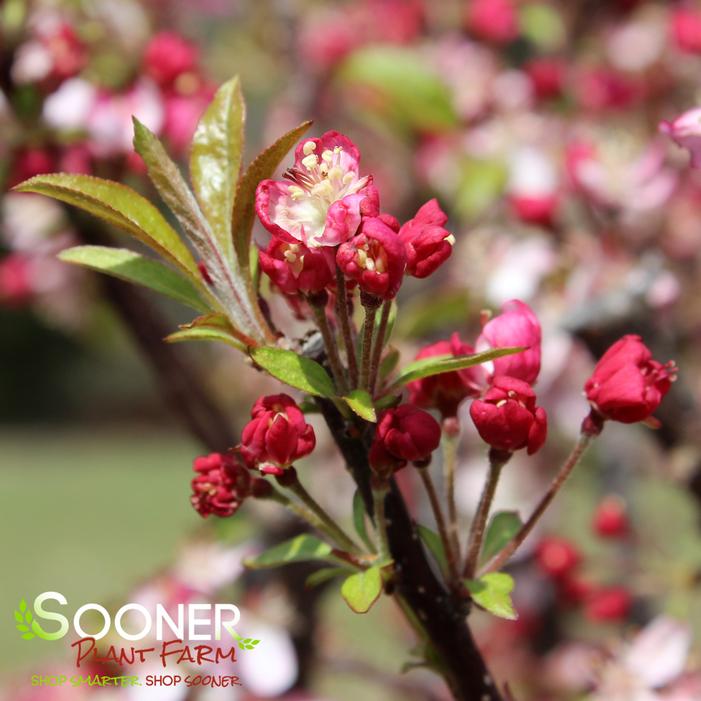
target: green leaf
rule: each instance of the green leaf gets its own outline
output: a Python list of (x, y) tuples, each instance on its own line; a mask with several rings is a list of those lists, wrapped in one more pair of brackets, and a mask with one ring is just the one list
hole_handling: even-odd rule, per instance
[(345, 580), (341, 588), (341, 593), (345, 601), (354, 612), (359, 613), (366, 613), (377, 600), (382, 592), (382, 581), (381, 568), (376, 565), (364, 571), (352, 575)]
[(416, 525), (419, 535), (443, 573), (447, 572), (447, 559), (443, 544), (438, 534), (429, 528), (420, 524)]
[(487, 362), (497, 358), (522, 352), (525, 348), (519, 347), (508, 347), (492, 349), (470, 355), (462, 356), (441, 355), (417, 360), (403, 368), (393, 383), (393, 387), (402, 386), (412, 381), (439, 374), (460, 370)]
[(380, 99), (364, 100), (363, 109), (372, 109), (404, 128), (432, 131), (437, 131), (453, 127), (457, 122), (450, 91), (437, 72), (431, 69), (419, 51), (408, 48), (375, 45), (353, 52), (341, 67), (338, 73), (339, 80), (367, 91), (372, 90)]
[(251, 349), (250, 354), (254, 362), (274, 377), (293, 387), (316, 396), (331, 397), (336, 396), (333, 381), (324, 368), (317, 362), (289, 350), (263, 346)]
[(497, 617), (513, 620), (517, 620), (518, 616), (513, 606), (510, 594), (514, 587), (514, 580), (510, 575), (500, 572), (487, 573), (477, 580), (466, 580), (465, 584), (473, 600), (480, 606)]
[(223, 329), (212, 327), (204, 326), (200, 327), (184, 328), (169, 335), (164, 340), (169, 343), (175, 343), (189, 341), (196, 341), (219, 342), (229, 345), (241, 351), (245, 351), (247, 346), (228, 331)]
[(16, 621), (16, 622), (21, 624), (24, 623), (24, 619), (22, 615), (19, 611), (14, 611), (14, 617)]
[(20, 600), (19, 608), (20, 612), (24, 613), (27, 609), (27, 604), (25, 599), (24, 598)]
[(22, 638), (26, 640), (30, 640), (34, 638), (36, 636), (32, 633), (30, 632), (28, 633), (24, 633), (22, 636)]
[(38, 175), (15, 187), (16, 191), (42, 194), (75, 206), (125, 231), (155, 250), (196, 280), (201, 277), (192, 255), (176, 233), (157, 209), (150, 202), (133, 190), (118, 183), (86, 175), (64, 174)]
[(240, 268), (248, 267), (251, 244), (252, 230), (255, 219), (255, 193), (258, 183), (262, 180), (271, 178), (276, 169), (295, 143), (301, 138), (311, 125), (312, 121), (306, 121), (281, 137), (257, 156), (250, 164), (241, 177), (238, 182), (233, 210), (233, 241)]
[(499, 552), (512, 538), (519, 530), (522, 526), (522, 522), (517, 512), (513, 511), (496, 512), (491, 518), (485, 534), (482, 556), (483, 560), (487, 561)]
[(328, 567), (317, 570), (308, 576), (305, 581), (305, 587), (309, 588), (313, 588), (342, 575), (348, 574), (349, 569), (345, 567)]
[(519, 22), (523, 34), (542, 50), (547, 51), (556, 51), (564, 45), (567, 39), (567, 30), (560, 12), (556, 8), (544, 3), (528, 3), (519, 9)]
[(456, 327), (460, 324), (469, 316), (470, 310), (469, 298), (464, 290), (451, 290), (443, 292), (439, 291), (432, 295), (419, 294), (412, 297), (402, 307), (402, 313), (397, 322), (397, 330), (401, 338), (423, 338), (438, 332), (442, 332), (445, 328)]
[(365, 516), (366, 516), (364, 500), (359, 490), (355, 490), (353, 498), (353, 519), (355, 530), (371, 552), (375, 549), (374, 545), (368, 535)]
[(23, 624), (17, 624), (16, 627), (18, 631), (23, 632), (27, 632), (29, 631), (29, 627), (27, 625)]
[(33, 620), (33, 615), (31, 611), (29, 610), (27, 610), (25, 614), (25, 619), (28, 624), (31, 624)]
[(296, 562), (324, 559), (332, 554), (332, 547), (326, 543), (309, 534), (302, 534), (292, 539), (279, 544), (255, 557), (246, 559), (243, 564), (250, 569), (259, 569), (272, 568), (291, 563)]
[(368, 392), (360, 389), (356, 389), (349, 394), (343, 397), (343, 399), (353, 412), (365, 420), (373, 423), (377, 421), (377, 417), (372, 398)]
[(133, 283), (142, 285), (164, 295), (172, 298), (200, 312), (207, 312), (208, 308), (201, 298), (196, 288), (191, 281), (164, 264), (127, 249), (85, 245), (74, 247), (63, 251), (58, 255), (59, 259), (65, 262), (83, 266)]
[(401, 355), (399, 351), (395, 348), (390, 348), (381, 361), (379, 369), (379, 375), (380, 379), (384, 379), (391, 374), (398, 365)]
[(185, 181), (177, 165), (170, 159), (158, 138), (134, 117), (134, 146), (146, 163), (149, 176), (164, 202), (170, 208), (205, 264), (215, 289), (234, 325), (248, 335), (257, 343), (262, 341), (265, 334), (254, 310), (255, 301), (250, 296), (249, 281), (242, 275), (234, 261), (227, 258), (227, 254), (200, 208), (197, 200)]
[(209, 222), (214, 234), (229, 260), (233, 260), (232, 217), (236, 187), (239, 176), (244, 141), (245, 105), (238, 76), (221, 86), (199, 122), (193, 138), (190, 160), (190, 170), (193, 186), (201, 208)]

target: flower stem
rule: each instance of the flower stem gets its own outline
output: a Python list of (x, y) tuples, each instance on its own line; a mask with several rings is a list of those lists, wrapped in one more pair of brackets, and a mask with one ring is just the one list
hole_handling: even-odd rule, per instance
[(321, 303), (310, 300), (310, 305), (313, 311), (316, 324), (322, 335), (332, 373), (338, 390), (340, 394), (345, 394), (348, 390), (343, 366), (338, 351), (338, 347), (326, 316), (325, 303)]
[(379, 558), (380, 562), (386, 561), (391, 557), (389, 547), (387, 533), (387, 528), (385, 512), (385, 499), (388, 491), (386, 487), (383, 488), (373, 488), (373, 500), (375, 516), (375, 521), (379, 538)]
[(323, 508), (307, 491), (298, 479), (295, 479), (288, 487), (318, 519), (337, 544), (350, 552), (360, 553), (362, 551), (355, 543)]
[(552, 481), (547, 491), (529, 518), (523, 525), (517, 533), (507, 544), (483, 569), (481, 574), (497, 570), (504, 565), (529, 535), (540, 518), (564, 484), (584, 453), (591, 441), (592, 436), (585, 433), (582, 433), (573, 449)]
[(445, 520), (434, 484), (427, 466), (417, 469), (428, 496), (446, 556), (448, 567), (448, 572), (451, 582), (456, 583), (459, 581), (459, 575), (457, 558), (449, 538)]
[(375, 337), (373, 350), (371, 359), (369, 381), (368, 387), (370, 394), (374, 396), (378, 375), (380, 363), (392, 305), (392, 300), (387, 300), (383, 303), (379, 327)]
[(460, 550), (457, 508), (455, 498), (455, 479), (457, 460), (457, 454), (459, 439), (459, 433), (452, 433), (444, 432), (443, 437), (443, 463), (447, 508), (447, 530), (450, 541), (457, 560), (460, 561)]
[(369, 379), (372, 341), (373, 337), (375, 321), (379, 299), (367, 296), (361, 293), (361, 299), (365, 312), (365, 317), (362, 331), (361, 344), (360, 372), (358, 385), (360, 389), (369, 390)]
[(489, 514), (496, 490), (502, 467), (511, 458), (511, 453), (490, 451), (490, 461), (488, 477), (481, 496), (476, 513), (473, 519), (468, 540), (468, 552), (463, 572), (464, 578), (473, 579), (476, 570), (481, 550)]
[(344, 342), (351, 384), (354, 388), (358, 382), (358, 367), (348, 307), (348, 303), (346, 291), (346, 282), (342, 271), (337, 266), (336, 273), (337, 286), (336, 295), (336, 311), (340, 324)]

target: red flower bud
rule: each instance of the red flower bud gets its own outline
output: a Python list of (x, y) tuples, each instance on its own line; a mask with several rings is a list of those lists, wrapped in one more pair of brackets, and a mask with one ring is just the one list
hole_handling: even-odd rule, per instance
[(474, 0), (468, 4), (467, 24), (469, 29), (479, 38), (501, 44), (510, 42), (518, 36), (518, 18), (516, 9), (512, 0)]
[(545, 227), (552, 227), (558, 204), (558, 198), (557, 194), (546, 194), (538, 196), (517, 195), (517, 194), (510, 197), (510, 204), (516, 216), (522, 221), (527, 224), (539, 225)]
[(144, 71), (161, 86), (170, 86), (182, 75), (195, 70), (199, 59), (198, 48), (176, 33), (170, 32), (160, 32), (152, 37), (145, 51), (144, 58)]
[(497, 376), (483, 398), (475, 400), (470, 407), (470, 415), (482, 439), (495, 449), (511, 452), (526, 447), (529, 455), (535, 453), (544, 443), (547, 433), (547, 416), (545, 410), (536, 406), (536, 395), (528, 384), (520, 380), (505, 376)]
[(673, 11), (671, 17), (671, 32), (678, 47), (683, 51), (690, 53), (701, 53), (701, 13), (694, 9), (690, 8), (678, 8)]
[(637, 335), (625, 335), (609, 348), (596, 365), (592, 374), (585, 384), (585, 393), (593, 408), (604, 418), (625, 423), (633, 423), (647, 419), (657, 408), (676, 377), (676, 367), (672, 361), (664, 365), (653, 359), (651, 352)]
[(360, 233), (341, 245), (337, 253), (336, 262), (348, 279), (358, 283), (362, 291), (383, 299), (392, 299), (397, 293), (401, 285), (406, 263), (406, 254), (397, 233), (379, 218), (375, 217), (363, 220)]
[(243, 429), (241, 444), (241, 452), (248, 463), (264, 473), (279, 475), (296, 460), (311, 453), (315, 446), (315, 434), (312, 426), (305, 421), (304, 415), (293, 399), (285, 394), (266, 396), (259, 398), (254, 405), (251, 412), (252, 419)]
[(614, 495), (610, 495), (603, 499), (596, 509), (593, 520), (593, 528), (597, 535), (603, 538), (617, 538), (627, 536), (630, 527), (625, 504), (620, 498)]
[(540, 371), (541, 355), (541, 325), (530, 307), (522, 301), (515, 299), (502, 304), (501, 313), (487, 322), (484, 326), (476, 344), (477, 350), (483, 350), (487, 348), (518, 347), (525, 347), (526, 351), (496, 359), (492, 363), (494, 377), (504, 375), (519, 379), (530, 384), (534, 383)]
[(193, 463), (193, 468), (198, 475), (191, 481), (192, 491), (191, 502), (196, 511), (204, 517), (214, 514), (220, 517), (232, 516), (251, 493), (251, 485), (252, 481), (250, 473), (240, 460), (238, 455), (225, 455), (218, 453), (212, 453), (206, 456), (197, 457)]
[[(408, 385), (410, 400), (413, 404), (425, 408), (434, 408), (440, 411), (444, 417), (454, 417), (457, 413), (459, 404), (467, 397), (476, 397), (480, 395), (483, 383), (483, 372), (479, 366), (475, 366), (458, 371), (440, 374), (413, 381)], [(470, 345), (462, 342), (458, 333), (454, 333), (449, 340), (443, 340), (423, 348), (416, 356), (416, 360), (443, 355), (460, 356), (474, 354), (474, 349)]]
[(409, 461), (420, 461), (427, 460), (440, 443), (441, 431), (439, 424), (430, 414), (410, 404), (406, 404), (384, 411), (379, 419), (370, 453), (370, 464), (379, 473), (391, 472), (402, 467)]
[(569, 578), (582, 560), (580, 552), (572, 542), (566, 539), (557, 537), (546, 537), (539, 542), (536, 551), (536, 560), (541, 570), (549, 576), (555, 579)]
[(585, 605), (585, 616), (591, 620), (599, 622), (604, 621), (619, 621), (625, 619), (630, 611), (632, 604), (632, 595), (626, 588), (619, 586), (612, 586), (608, 587), (602, 587), (594, 591), (589, 597)]
[(564, 86), (567, 67), (566, 63), (561, 60), (554, 58), (535, 58), (524, 67), (531, 81), (535, 95), (540, 99), (546, 99), (556, 97), (560, 95)]
[(405, 246), (407, 258), (407, 273), (418, 278), (425, 278), (435, 271), (451, 254), (455, 237), (442, 226), (447, 220), (447, 216), (441, 209), (436, 200), (432, 199), (420, 208), (414, 218), (405, 223), (399, 231), (399, 237)]
[(261, 269), (268, 275), (273, 283), (285, 294), (292, 295), (300, 292), (305, 293), (318, 293), (332, 283), (334, 278), (334, 261), (332, 251), (329, 247), (310, 249), (300, 242), (291, 243), (272, 236), (267, 249), (259, 253)]
[(0, 260), (0, 305), (6, 305), (10, 307), (19, 307), (30, 302), (34, 294), (34, 284), (32, 270), (31, 259), (22, 254), (12, 253)]

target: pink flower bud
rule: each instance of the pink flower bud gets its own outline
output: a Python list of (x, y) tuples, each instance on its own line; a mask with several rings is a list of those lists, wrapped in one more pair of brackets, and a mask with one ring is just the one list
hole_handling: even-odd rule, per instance
[(543, 444), (547, 434), (547, 416), (545, 410), (536, 406), (536, 396), (529, 384), (518, 379), (506, 376), (496, 376), (483, 398), (475, 400), (470, 407), (470, 415), (482, 439), (495, 449), (510, 452), (527, 447), (527, 454), (534, 454)]
[(525, 351), (493, 360), (492, 377), (505, 375), (522, 380), (530, 384), (534, 383), (540, 371), (541, 349), (541, 325), (530, 307), (522, 301), (515, 299), (502, 305), (501, 314), (493, 318), (485, 324), (476, 345), (478, 352), (487, 348), (518, 347), (526, 347)]
[(406, 404), (384, 411), (379, 419), (370, 453), (370, 463), (374, 470), (381, 474), (386, 474), (402, 467), (409, 461), (423, 461), (428, 459), (440, 443), (441, 431), (439, 424), (430, 414), (410, 404)]
[(546, 575), (555, 579), (569, 578), (580, 563), (582, 558), (578, 548), (568, 539), (553, 536), (542, 539), (536, 549), (536, 560), (539, 567)]
[(399, 236), (406, 249), (407, 261), (407, 273), (418, 278), (425, 278), (436, 270), (451, 254), (455, 237), (443, 227), (447, 220), (447, 216), (441, 209), (436, 200), (432, 199), (420, 208), (414, 218), (405, 223), (399, 231)]
[(682, 8), (672, 10), (670, 21), (671, 33), (679, 49), (685, 52), (697, 54), (701, 53), (701, 12), (691, 8)]
[(672, 361), (664, 365), (653, 359), (651, 352), (637, 335), (625, 335), (609, 348), (596, 365), (592, 374), (585, 384), (585, 393), (594, 410), (604, 418), (625, 423), (632, 423), (647, 420), (657, 408), (676, 377), (676, 367)]
[[(459, 404), (467, 397), (476, 397), (480, 395), (484, 382), (484, 373), (479, 365), (461, 370), (435, 375), (413, 381), (408, 385), (410, 400), (413, 404), (425, 408), (438, 410), (445, 417), (454, 417), (457, 413)], [(474, 354), (473, 347), (461, 341), (458, 333), (454, 333), (449, 340), (439, 341), (423, 348), (416, 356), (416, 360), (443, 355), (451, 355), (455, 357)]]
[(144, 72), (163, 87), (169, 87), (182, 75), (196, 70), (199, 59), (198, 48), (176, 33), (170, 32), (160, 32), (151, 38), (144, 55)]
[(693, 168), (701, 168), (701, 108), (695, 108), (685, 112), (672, 121), (662, 121), (659, 126), (659, 130), (668, 136), (679, 146), (688, 150), (691, 158), (690, 165)]
[(19, 307), (31, 301), (34, 294), (34, 285), (32, 280), (30, 259), (21, 254), (13, 253), (0, 260), (0, 304), (12, 307)]
[(259, 183), (256, 194), (256, 211), (262, 223), (273, 235), (292, 242), (302, 242), (308, 247), (337, 246), (355, 234), (363, 216), (378, 216), (379, 202), (377, 190), (372, 185), (370, 176), (359, 177), (359, 152), (351, 140), (335, 131), (328, 131), (320, 138), (305, 139), (296, 149), (294, 166), (285, 172), (285, 181), (265, 180)]
[(592, 525), (596, 534), (603, 538), (621, 538), (628, 535), (630, 527), (625, 503), (618, 496), (610, 495), (603, 499), (598, 506), (595, 512)]
[(241, 451), (248, 464), (259, 469), (262, 473), (279, 475), (295, 461), (311, 453), (315, 446), (315, 434), (312, 426), (306, 422), (304, 415), (294, 400), (286, 394), (263, 396), (256, 401), (251, 411), (252, 420), (244, 427), (241, 442)]
[(624, 620), (629, 614), (633, 601), (631, 593), (625, 587), (617, 586), (610, 586), (596, 589), (590, 595), (585, 605), (585, 613), (586, 617), (593, 621), (599, 622)]
[(558, 97), (562, 92), (565, 82), (567, 67), (566, 63), (560, 59), (550, 58), (536, 58), (529, 62), (525, 67), (526, 72), (530, 79), (535, 95), (540, 99), (547, 99)]
[(333, 282), (334, 276), (334, 260), (332, 250), (328, 248), (310, 249), (300, 242), (291, 243), (280, 239), (276, 237), (272, 237), (267, 249), (259, 253), (260, 264), (261, 268), (270, 278), (273, 283), (285, 294), (292, 295), (299, 293), (318, 293)]
[(11, 172), (9, 179), (11, 185), (16, 185), (34, 176), (53, 172), (55, 169), (55, 159), (48, 149), (35, 147), (20, 150), (15, 154)]
[(244, 501), (251, 493), (252, 479), (250, 473), (237, 455), (226, 455), (219, 453), (212, 453), (206, 456), (199, 457), (194, 460), (193, 468), (197, 475), (191, 482), (192, 492), (191, 501), (192, 505), (199, 514), (204, 517), (214, 514), (220, 517), (227, 517), (235, 513)]
[(518, 195), (512, 195), (509, 200), (512, 208), (516, 216), (522, 221), (527, 224), (539, 225), (545, 227), (552, 227), (554, 218), (558, 204), (558, 196), (555, 194), (546, 194), (538, 196)]
[(392, 299), (397, 293), (401, 285), (406, 265), (406, 256), (404, 248), (397, 234), (379, 218), (369, 218), (364, 220), (360, 233), (339, 247), (335, 261), (348, 279), (357, 282), (362, 291), (383, 299)]

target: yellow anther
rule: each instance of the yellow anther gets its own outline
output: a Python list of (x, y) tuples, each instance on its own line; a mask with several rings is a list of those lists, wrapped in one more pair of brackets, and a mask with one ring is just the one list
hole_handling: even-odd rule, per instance
[(302, 159), (302, 163), (310, 172), (318, 166), (318, 157), (313, 154), (309, 154)]
[(327, 149), (322, 152), (321, 159), (328, 163), (332, 161), (334, 153), (330, 150)]
[(304, 146), (303, 147), (303, 152), (306, 157), (315, 151), (317, 146), (315, 142), (310, 140), (310, 141), (305, 142)]
[(454, 235), (453, 234), (449, 234), (444, 240), (444, 241), (448, 242), (451, 246), (455, 244), (456, 240)]

